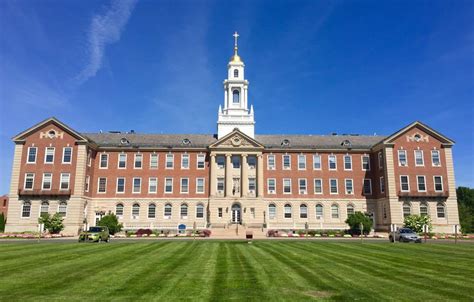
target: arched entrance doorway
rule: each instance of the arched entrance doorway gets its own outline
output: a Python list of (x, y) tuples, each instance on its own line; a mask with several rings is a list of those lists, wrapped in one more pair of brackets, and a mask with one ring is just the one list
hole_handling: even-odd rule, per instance
[(241, 223), (241, 208), (240, 204), (236, 204), (238, 203), (234, 204), (233, 204), (231, 209), (232, 213), (232, 223), (236, 223), (237, 224)]

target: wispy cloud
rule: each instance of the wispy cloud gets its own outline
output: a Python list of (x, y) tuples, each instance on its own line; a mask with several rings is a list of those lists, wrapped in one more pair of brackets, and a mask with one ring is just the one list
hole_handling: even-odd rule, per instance
[(133, 10), (138, 0), (113, 0), (104, 14), (94, 15), (91, 21), (88, 33), (88, 51), (89, 59), (87, 64), (75, 78), (75, 84), (80, 85), (90, 78), (95, 76), (102, 66), (105, 50), (107, 45), (112, 44), (120, 40), (121, 34), (130, 17)]

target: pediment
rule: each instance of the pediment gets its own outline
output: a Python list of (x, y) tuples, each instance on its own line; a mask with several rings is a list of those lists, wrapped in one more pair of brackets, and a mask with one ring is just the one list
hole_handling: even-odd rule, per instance
[[(17, 142), (21, 142), (25, 140), (25, 138), (34, 133), (39, 131), (39, 138), (58, 138), (62, 139), (64, 137), (64, 133), (67, 133), (79, 141), (83, 142), (87, 142), (87, 138), (86, 138), (79, 133), (60, 121), (54, 117), (51, 117), (37, 124), (13, 137), (13, 141)], [(53, 126), (57, 127), (61, 131), (55, 131), (54, 128), (50, 128)]]
[(262, 149), (265, 147), (254, 139), (248, 136), (242, 132), (235, 128), (233, 131), (220, 139), (208, 148), (231, 149)]
[[(417, 121), (400, 130), (388, 137), (383, 141), (385, 144), (389, 144), (393, 142), (401, 136), (405, 135), (407, 141), (413, 141), (428, 142), (430, 136), (431, 136), (438, 140), (442, 143), (448, 145), (453, 145), (454, 141), (450, 139), (426, 125), (418, 121)], [(415, 128), (419, 131), (411, 135), (409, 135), (406, 133)]]

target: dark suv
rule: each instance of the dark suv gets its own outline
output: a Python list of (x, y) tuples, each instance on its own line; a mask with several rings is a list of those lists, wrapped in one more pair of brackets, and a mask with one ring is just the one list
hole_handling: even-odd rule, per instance
[(108, 227), (102, 226), (93, 226), (95, 227), (90, 227), (88, 231), (84, 232), (82, 232), (79, 236), (79, 242), (109, 242), (110, 238), (109, 230)]

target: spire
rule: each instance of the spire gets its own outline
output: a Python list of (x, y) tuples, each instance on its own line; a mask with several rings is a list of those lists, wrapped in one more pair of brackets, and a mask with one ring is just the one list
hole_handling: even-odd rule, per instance
[(238, 39), (239, 35), (236, 30), (234, 34), (233, 33), (234, 41), (234, 55), (231, 57), (230, 62), (243, 62), (238, 54)]

